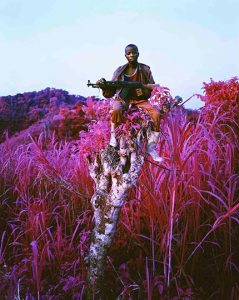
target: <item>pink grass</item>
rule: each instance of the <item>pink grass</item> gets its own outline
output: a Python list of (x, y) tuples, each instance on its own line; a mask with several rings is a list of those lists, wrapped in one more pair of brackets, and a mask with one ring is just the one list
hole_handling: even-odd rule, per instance
[[(110, 251), (107, 269), (106, 283), (110, 300), (120, 295), (133, 298), (154, 299), (180, 297), (203, 298), (208, 299), (215, 294), (218, 299), (235, 299), (239, 298), (238, 237), (239, 211), (238, 184), (238, 121), (232, 110), (226, 110), (223, 102), (215, 106), (211, 101), (198, 115), (197, 120), (192, 122), (181, 108), (169, 114), (162, 127), (163, 132), (158, 150), (166, 159), (168, 171), (146, 162), (136, 188), (129, 193), (127, 203), (123, 208), (114, 243)], [(88, 269), (83, 260), (87, 254), (92, 226), (92, 212), (89, 203), (94, 187), (89, 175), (85, 157), (104, 147), (109, 138), (108, 115), (109, 106), (106, 102), (98, 104), (88, 98), (88, 105), (84, 109), (87, 117), (93, 121), (86, 132), (81, 132), (79, 141), (59, 141), (54, 134), (49, 136), (42, 134), (28, 143), (12, 148), (8, 139), (0, 147), (0, 165), (1, 233), (0, 256), (1, 266), (5, 264), (6, 272), (0, 272), (2, 285), (0, 291), (5, 290), (11, 296), (18, 287), (20, 296), (36, 299), (43, 297), (50, 300), (61, 294), (67, 299), (84, 299), (85, 287), (85, 276)], [(118, 271), (123, 264), (125, 268), (124, 274)]]

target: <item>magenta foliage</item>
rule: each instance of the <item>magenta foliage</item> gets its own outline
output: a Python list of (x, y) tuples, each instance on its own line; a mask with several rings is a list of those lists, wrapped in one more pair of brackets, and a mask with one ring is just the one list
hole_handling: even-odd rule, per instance
[(166, 87), (162, 87), (160, 86), (153, 89), (150, 99), (151, 104), (159, 107), (159, 109), (162, 109), (163, 105), (170, 104), (173, 100), (173, 98), (171, 94), (170, 95), (170, 90)]
[(122, 136), (126, 136), (126, 140), (130, 140), (133, 135), (139, 131), (142, 126), (147, 126), (151, 120), (150, 119), (149, 115), (141, 109), (138, 109), (134, 107), (131, 107), (128, 111), (124, 113), (124, 122), (119, 125), (116, 129), (116, 133), (118, 137)]
[(88, 126), (88, 131), (81, 131), (79, 135), (80, 138), (78, 144), (80, 157), (82, 155), (86, 156), (90, 155), (93, 157), (95, 153), (105, 148), (109, 141), (110, 131), (110, 116), (109, 118), (110, 102), (108, 101), (95, 101), (90, 97), (86, 100), (86, 104), (83, 108), (85, 115), (91, 122)]
[[(114, 299), (119, 296), (124, 299), (208, 299), (214, 295), (217, 299), (235, 299), (239, 298), (238, 283), (239, 272), (238, 263), (239, 223), (238, 204), (238, 117), (232, 108), (237, 105), (236, 94), (238, 84), (235, 78), (225, 82), (211, 82), (205, 86), (206, 106), (191, 119), (185, 108), (175, 108), (167, 115), (161, 127), (162, 131), (158, 150), (165, 158), (167, 170), (146, 161), (140, 179), (135, 189), (130, 192), (127, 203), (123, 208), (114, 243), (109, 253), (105, 283), (107, 287), (108, 299)], [(108, 144), (110, 129), (110, 121), (109, 116), (110, 102), (88, 98), (84, 107), (74, 108), (70, 107), (63, 113), (66, 121), (78, 118), (77, 108), (82, 114), (81, 118), (89, 122), (87, 128), (79, 132), (79, 140), (61, 140), (57, 134), (42, 132), (39, 136), (12, 148), (12, 137), (0, 145), (0, 216), (1, 220), (0, 269), (0, 293), (6, 295), (5, 299), (14, 299), (17, 293), (24, 299), (84, 299), (87, 267), (83, 261), (88, 251), (90, 235), (93, 226), (92, 211), (89, 200), (93, 192), (93, 185), (89, 175), (85, 157), (103, 149)], [(147, 117), (132, 110), (121, 128), (123, 133), (130, 133), (132, 127), (137, 130), (139, 121), (148, 122)], [(156, 91), (154, 100), (160, 102), (163, 97), (171, 97), (168, 91)]]
[[(204, 83), (203, 90), (204, 88), (205, 95), (200, 97), (202, 101), (204, 101), (208, 108), (213, 111), (219, 107), (220, 107), (220, 114), (226, 113), (231, 120), (231, 122), (235, 119), (238, 125), (239, 121), (238, 113), (239, 107), (239, 81), (238, 77), (234, 77), (229, 80), (216, 82), (212, 80), (208, 83)], [(209, 115), (209, 110), (208, 113)]]
[(83, 106), (83, 111), (85, 112), (86, 116), (88, 119), (96, 121), (97, 120), (109, 120), (109, 116), (110, 102), (111, 104), (110, 100), (102, 100), (96, 99), (93, 97), (89, 97), (86, 99), (85, 106)]
[(3, 132), (7, 130), (11, 136), (14, 132), (18, 132), (47, 117), (49, 117), (58, 112), (60, 108), (65, 107), (70, 107), (78, 102), (84, 103), (85, 98), (80, 96), (71, 95), (66, 91), (58, 89), (51, 88), (47, 88), (37, 92), (30, 92), (14, 95), (16, 96), (6, 96), (0, 97), (0, 143), (4, 140)]
[(234, 77), (229, 80), (216, 82), (212, 80), (208, 83), (203, 82), (205, 83), (204, 84), (203, 88), (205, 92), (205, 95), (200, 97), (204, 102), (205, 100), (205, 104), (213, 104), (213, 103), (217, 104), (222, 103), (227, 104), (227, 110), (231, 110), (231, 104), (235, 109), (238, 104), (239, 81), (237, 77)]

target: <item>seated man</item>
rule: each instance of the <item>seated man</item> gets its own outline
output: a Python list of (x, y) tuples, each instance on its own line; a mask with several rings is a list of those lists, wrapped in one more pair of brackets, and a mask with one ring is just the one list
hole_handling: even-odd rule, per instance
[(159, 129), (160, 125), (160, 112), (150, 104), (148, 100), (154, 87), (159, 86), (155, 84), (151, 71), (149, 66), (138, 62), (139, 53), (136, 45), (130, 44), (125, 48), (125, 56), (128, 61), (128, 63), (117, 68), (113, 75), (112, 81), (135, 81), (143, 83), (143, 87), (135, 89), (129, 88), (122, 88), (118, 89), (114, 88), (104, 87), (105, 78), (103, 78), (97, 81), (102, 90), (104, 98), (111, 98), (115, 95), (111, 112), (111, 132), (110, 145), (114, 147), (118, 146), (115, 134), (115, 129), (118, 124), (122, 122), (123, 118), (123, 110), (128, 108), (129, 104), (133, 104), (148, 112), (153, 122), (153, 130), (148, 141), (147, 152), (156, 162), (163, 162), (163, 158), (159, 156), (156, 150), (156, 146), (160, 135)]

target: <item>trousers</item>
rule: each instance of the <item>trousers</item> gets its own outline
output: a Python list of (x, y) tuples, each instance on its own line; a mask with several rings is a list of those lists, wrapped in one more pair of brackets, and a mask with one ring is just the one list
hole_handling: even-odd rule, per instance
[(160, 128), (160, 123), (161, 117), (159, 111), (151, 105), (148, 101), (149, 100), (130, 100), (128, 105), (125, 101), (116, 99), (113, 102), (111, 112), (110, 110), (111, 116), (111, 122), (117, 125), (123, 121), (123, 111), (127, 109), (129, 104), (131, 104), (135, 105), (140, 108), (141, 108), (149, 114), (152, 120), (153, 124), (153, 130), (157, 132), (159, 132)]

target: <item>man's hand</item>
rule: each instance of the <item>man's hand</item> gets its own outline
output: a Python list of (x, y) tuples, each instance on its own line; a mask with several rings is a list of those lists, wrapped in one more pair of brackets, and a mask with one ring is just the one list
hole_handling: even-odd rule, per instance
[(138, 97), (139, 97), (143, 95), (143, 90), (140, 88), (136, 89), (137, 98)]
[(102, 78), (100, 79), (95, 83), (98, 84), (101, 89), (104, 85), (106, 81), (105, 78)]
[(163, 113), (168, 113), (170, 111), (170, 107), (166, 105), (163, 105), (162, 108)]

